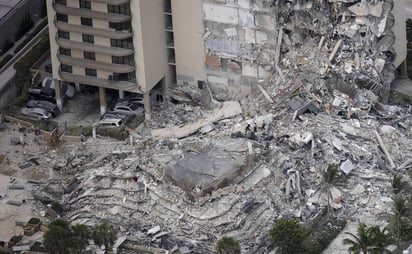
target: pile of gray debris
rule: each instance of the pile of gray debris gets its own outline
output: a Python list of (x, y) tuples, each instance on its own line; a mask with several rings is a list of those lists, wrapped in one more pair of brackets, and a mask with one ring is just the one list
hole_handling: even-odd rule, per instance
[[(171, 98), (178, 103), (167, 101), (154, 106), (152, 119), (134, 133), (133, 144), (103, 140), (89, 140), (55, 163), (56, 174), (60, 179), (73, 179), (66, 188), (61, 187), (61, 180), (52, 181), (34, 191), (36, 195), (64, 201), (65, 217), (74, 223), (94, 225), (101, 219), (107, 219), (119, 227), (120, 233), (128, 237), (127, 247), (143, 250), (151, 246), (153, 252), (213, 253), (215, 241), (223, 235), (238, 239), (245, 253), (268, 253), (268, 231), (277, 218), (290, 216), (309, 222), (327, 205), (331, 206), (335, 215), (344, 219), (358, 219), (376, 217), (389, 212), (391, 199), (390, 178), (397, 173), (409, 179), (407, 171), (412, 165), (412, 109), (382, 104), (377, 98), (386, 98), (393, 78), (393, 36), (390, 32), (394, 20), (391, 13), (392, 1), (273, 1), (280, 26), (274, 62), (277, 71), (272, 77), (257, 84), (251, 96), (240, 101), (215, 102), (211, 97), (207, 85), (202, 88), (179, 87), (172, 91)], [(330, 165), (337, 165), (345, 185), (330, 187), (332, 198), (328, 200), (322, 177)]]
[[(407, 169), (412, 166), (411, 154), (412, 120), (411, 109), (381, 104), (369, 90), (356, 90), (355, 96), (336, 91), (329, 95), (325, 93), (321, 100), (306, 89), (302, 82), (295, 82), (299, 89), (285, 89), (275, 96), (268, 95), (264, 87), (242, 102), (226, 102), (211, 110), (200, 106), (165, 102), (156, 109), (151, 122), (147, 122), (134, 144), (104, 140), (89, 140), (55, 163), (54, 169), (64, 168), (55, 175), (63, 174), (63, 178), (71, 180), (66, 187), (57, 187), (62, 181), (49, 181), (49, 186), (39, 188), (35, 193), (46, 195), (48, 191), (53, 190), (50, 199), (57, 200), (63, 199), (67, 218), (74, 223), (93, 225), (102, 219), (109, 219), (132, 242), (129, 247), (150, 246), (165, 250), (192, 251), (196, 253), (206, 253), (213, 252), (215, 241), (222, 235), (232, 236), (239, 240), (243, 249), (248, 253), (259, 253), (267, 251), (268, 243), (267, 232), (277, 218), (291, 216), (306, 221), (312, 220), (329, 202), (336, 216), (345, 219), (379, 216), (388, 212), (391, 200), (390, 177), (396, 173), (408, 178)], [(338, 164), (341, 177), (345, 179), (345, 185), (331, 187), (332, 198), (328, 199), (324, 190), (323, 174), (330, 164)]]

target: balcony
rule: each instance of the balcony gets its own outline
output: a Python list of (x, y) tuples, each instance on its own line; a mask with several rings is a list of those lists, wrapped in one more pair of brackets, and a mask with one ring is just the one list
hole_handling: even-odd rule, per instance
[(106, 20), (112, 22), (123, 22), (131, 20), (131, 16), (130, 15), (126, 15), (114, 13), (110, 13), (102, 12), (92, 11), (88, 9), (78, 8), (69, 7), (62, 5), (57, 4), (53, 4), (53, 6), (54, 10), (58, 13), (64, 14), (72, 16), (78, 16), (82, 17), (95, 19)]
[(130, 0), (90, 0), (91, 2), (102, 3), (106, 4), (119, 5), (125, 4), (130, 2)]
[(64, 48), (81, 50), (82, 51), (87, 51), (104, 54), (112, 56), (128, 56), (133, 54), (135, 50), (131, 49), (128, 49), (112, 47), (108, 47), (85, 42), (73, 41), (61, 38), (56, 37), (56, 41), (59, 46)]
[(88, 34), (98, 36), (114, 39), (126, 39), (132, 37), (132, 35), (131, 31), (116, 31), (113, 29), (101, 29), (88, 26), (84, 26), (71, 24), (55, 20), (54, 22), (56, 27), (59, 30), (70, 32), (75, 32), (84, 34)]
[(135, 93), (142, 93), (141, 89), (140, 88), (137, 83), (133, 82), (123, 81), (118, 81), (112, 80), (93, 77), (74, 74), (72, 73), (63, 72), (59, 71), (60, 78), (65, 81), (67, 82), (71, 82), (90, 85), (95, 86), (108, 88), (122, 90)]
[(68, 65), (74, 66), (78, 66), (88, 68), (101, 70), (109, 72), (123, 73), (127, 73), (135, 71), (135, 67), (130, 65), (116, 64), (104, 62), (90, 60), (86, 59), (76, 58), (68, 56), (58, 54), (58, 58), (61, 63)]

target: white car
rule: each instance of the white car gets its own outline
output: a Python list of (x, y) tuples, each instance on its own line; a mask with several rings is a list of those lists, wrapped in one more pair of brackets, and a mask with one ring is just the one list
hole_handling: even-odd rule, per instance
[(122, 119), (114, 118), (105, 118), (101, 120), (97, 123), (97, 127), (98, 126), (109, 128), (118, 128), (122, 126), (124, 122), (123, 121)]
[(132, 103), (119, 103), (117, 104), (116, 104), (113, 110), (113, 111), (129, 115), (139, 115), (143, 113), (144, 111), (143, 107), (140, 105)]
[(21, 112), (22, 114), (39, 119), (48, 119), (52, 118), (52, 114), (46, 110), (41, 108), (36, 107), (34, 108), (28, 108), (26, 107), (21, 110)]

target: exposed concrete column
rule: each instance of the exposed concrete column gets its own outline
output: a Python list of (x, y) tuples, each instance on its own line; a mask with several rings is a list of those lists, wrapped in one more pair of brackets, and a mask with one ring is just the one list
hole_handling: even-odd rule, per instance
[(58, 80), (54, 80), (55, 86), (55, 97), (57, 106), (60, 111), (64, 110), (63, 109), (63, 103), (61, 93), (61, 84), (62, 82)]
[(124, 91), (123, 90), (119, 90), (119, 98), (122, 99), (124, 98)]
[(151, 120), (151, 103), (150, 92), (146, 92), (148, 93), (144, 93), (144, 97), (143, 99), (144, 103), (145, 119), (147, 120)]
[(406, 77), (408, 76), (407, 67), (407, 60), (405, 60), (401, 63), (400, 67), (401, 71), (401, 76)]
[(164, 98), (166, 98), (168, 95), (169, 90), (168, 92), (169, 87), (167, 82), (166, 81), (165, 75), (162, 80), (162, 85)]
[(107, 105), (106, 98), (105, 88), (103, 87), (99, 87), (99, 96), (100, 108), (100, 112), (102, 116), (105, 112), (106, 114), (107, 109)]
[(75, 84), (76, 91), (79, 92), (81, 91), (80, 86), (80, 85), (77, 81)]

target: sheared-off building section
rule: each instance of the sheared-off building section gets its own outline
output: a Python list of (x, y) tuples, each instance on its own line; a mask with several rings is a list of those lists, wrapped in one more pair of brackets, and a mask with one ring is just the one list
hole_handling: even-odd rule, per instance
[[(257, 81), (271, 80), (281, 86), (288, 82), (289, 78), (299, 74), (308, 82), (319, 84), (337, 84), (341, 87), (366, 87), (386, 99), (390, 85), (394, 78), (394, 69), (405, 59), (405, 48), (398, 43), (405, 42), (405, 26), (402, 11), (403, 1), (397, 2), (395, 7), (393, 0), (379, 1), (355, 1), (269, 0), (226, 0), (214, 1), (204, 0), (202, 5), (204, 18), (207, 79), (213, 90), (223, 97), (249, 93)], [(332, 82), (326, 80), (333, 77)], [(396, 21), (393, 13), (396, 13)]]

